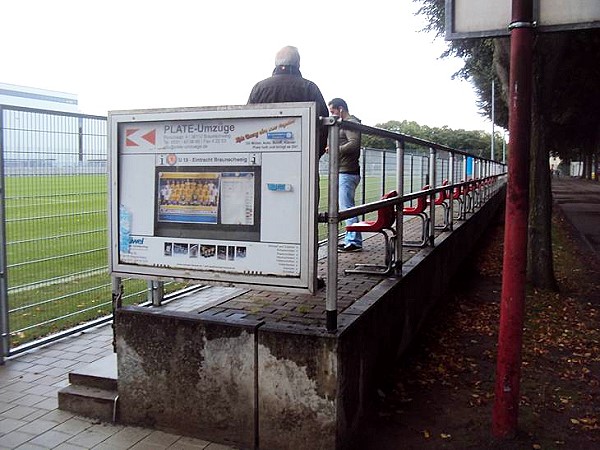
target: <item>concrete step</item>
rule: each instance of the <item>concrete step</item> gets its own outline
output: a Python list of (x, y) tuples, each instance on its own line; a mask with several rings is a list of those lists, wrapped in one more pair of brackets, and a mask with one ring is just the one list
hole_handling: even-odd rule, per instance
[(116, 401), (119, 393), (115, 390), (108, 390), (85, 386), (77, 385), (69, 385), (62, 389), (58, 393), (58, 399), (59, 409), (75, 413), (83, 416), (95, 418), (108, 422), (112, 422), (116, 420)]
[(69, 380), (71, 384), (58, 392), (59, 409), (72, 412), (83, 416), (95, 418), (110, 422), (116, 420), (116, 401), (118, 397), (117, 382), (117, 363), (116, 354), (112, 354), (95, 362), (69, 373)]
[(69, 373), (69, 382), (73, 385), (84, 386), (106, 390), (117, 390), (117, 363), (116, 354), (113, 353), (95, 362), (81, 368), (76, 369)]

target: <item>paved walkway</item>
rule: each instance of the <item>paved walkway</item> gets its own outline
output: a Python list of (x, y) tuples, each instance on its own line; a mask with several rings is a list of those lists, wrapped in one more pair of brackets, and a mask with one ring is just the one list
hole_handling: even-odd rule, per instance
[(38, 450), (43, 449), (78, 450), (86, 449), (107, 450), (129, 449), (150, 450), (168, 449), (211, 450), (226, 450), (232, 447), (144, 428), (116, 425), (82, 417), (58, 409), (57, 392), (68, 384), (67, 374), (74, 369), (84, 366), (112, 353), (112, 329), (110, 325), (104, 325), (7, 360), (4, 366), (0, 366), (0, 449)]
[(578, 232), (583, 240), (597, 256), (600, 260), (600, 182), (568, 177), (552, 178), (552, 191), (554, 202), (564, 213), (566, 217)]

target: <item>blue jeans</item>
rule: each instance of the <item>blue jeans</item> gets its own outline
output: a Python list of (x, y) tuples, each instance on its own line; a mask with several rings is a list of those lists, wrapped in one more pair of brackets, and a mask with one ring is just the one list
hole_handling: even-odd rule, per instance
[[(339, 175), (339, 193), (338, 198), (340, 210), (344, 210), (355, 206), (355, 191), (361, 179), (360, 175), (341, 173)], [(344, 240), (344, 244), (347, 245), (353, 244), (359, 247), (362, 247), (362, 237), (360, 232), (346, 232)], [(359, 221), (359, 217), (354, 217), (346, 220), (344, 224), (349, 225)]]

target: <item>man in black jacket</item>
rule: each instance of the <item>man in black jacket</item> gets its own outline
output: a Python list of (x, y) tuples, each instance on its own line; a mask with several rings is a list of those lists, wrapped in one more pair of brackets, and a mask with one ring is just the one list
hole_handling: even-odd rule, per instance
[[(317, 110), (317, 116), (327, 117), (329, 113), (327, 105), (317, 85), (303, 77), (299, 70), (300, 64), (300, 56), (297, 48), (292, 46), (285, 46), (277, 53), (275, 59), (275, 68), (271, 77), (259, 82), (252, 88), (247, 104), (264, 103), (297, 102), (316, 102)], [(317, 127), (319, 131), (319, 140), (318, 144), (319, 158), (324, 153), (327, 142), (327, 128), (321, 126), (320, 121)]]

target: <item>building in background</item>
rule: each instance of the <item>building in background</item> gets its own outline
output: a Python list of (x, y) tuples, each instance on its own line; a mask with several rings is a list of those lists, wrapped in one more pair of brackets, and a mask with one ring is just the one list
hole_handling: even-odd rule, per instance
[(82, 174), (86, 173), (106, 174), (107, 143), (106, 138), (106, 117), (83, 115), (78, 108), (78, 96), (75, 94), (16, 85), (0, 83), (0, 129), (2, 148), (3, 173), (5, 176)]
[(78, 98), (76, 94), (48, 90), (30, 87), (0, 83), (0, 105), (24, 107), (61, 112), (78, 113)]

